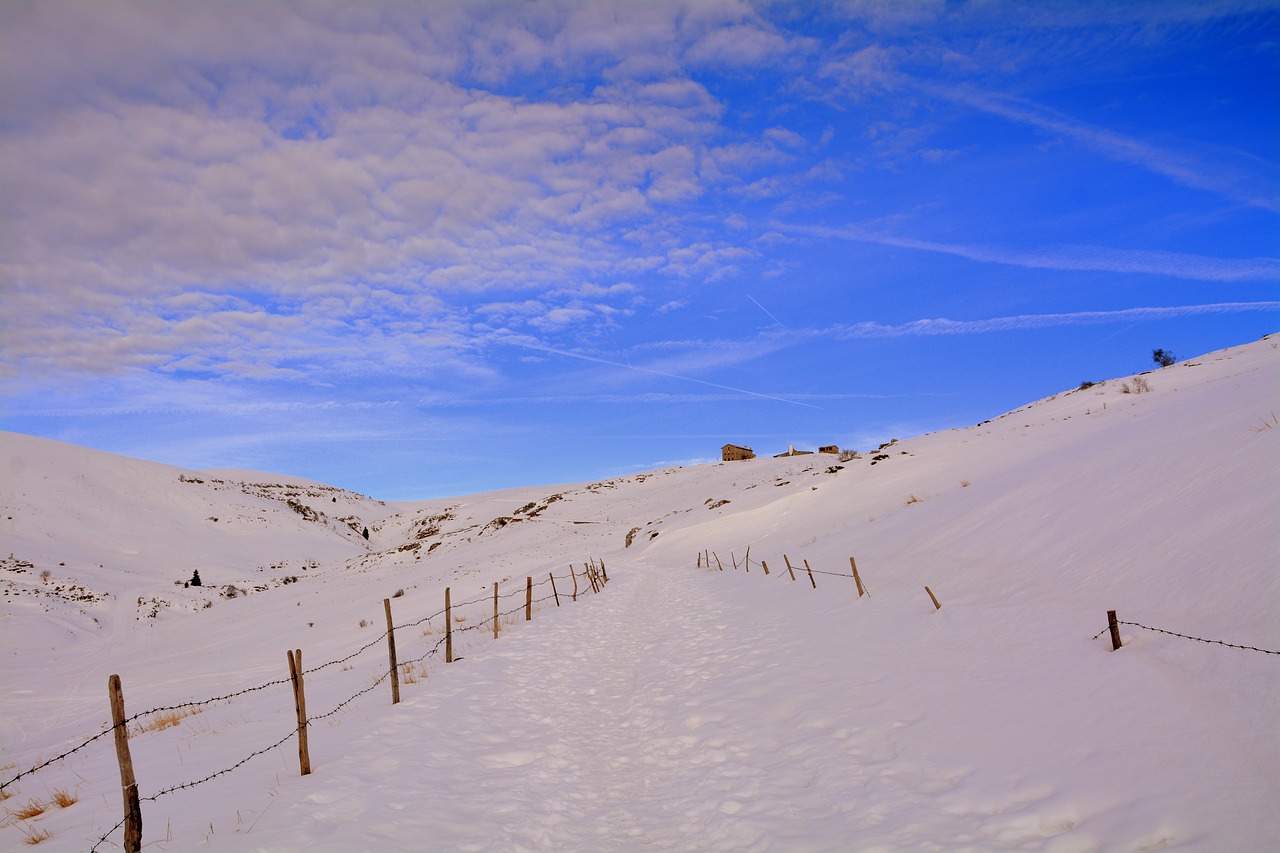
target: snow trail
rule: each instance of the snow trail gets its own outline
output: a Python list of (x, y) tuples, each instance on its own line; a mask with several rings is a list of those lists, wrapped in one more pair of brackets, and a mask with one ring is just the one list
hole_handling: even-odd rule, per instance
[[(312, 735), (313, 776), (286, 781), (251, 833), (219, 838), (219, 849), (276, 850), (397, 850), (408, 837), (421, 837), (423, 850), (784, 850), (892, 849), (946, 839), (960, 849), (1041, 849), (1037, 843), (1074, 827), (1071, 818), (1045, 819), (1035, 811), (1053, 790), (1015, 785), (1008, 796), (943, 812), (927, 802), (961, 784), (970, 769), (940, 770), (899, 743), (898, 733), (919, 718), (898, 709), (875, 688), (880, 676), (818, 683), (803, 662), (817, 632), (834, 630), (833, 616), (848, 620), (848, 599), (782, 580), (636, 565), (615, 572), (605, 592), (574, 605), (548, 608), (452, 665), (435, 669), (427, 682), (407, 687), (404, 702), (394, 709), (370, 707)], [(748, 585), (779, 599), (775, 608), (740, 594)]]

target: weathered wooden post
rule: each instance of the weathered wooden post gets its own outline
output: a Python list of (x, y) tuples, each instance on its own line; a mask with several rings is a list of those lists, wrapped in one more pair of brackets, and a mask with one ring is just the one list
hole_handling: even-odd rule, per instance
[(1120, 649), (1122, 645), (1120, 635), (1117, 618), (1115, 610), (1109, 610), (1107, 613), (1109, 629), (1112, 643), (1113, 651)]
[(795, 581), (795, 575), (794, 570), (791, 564), (790, 564), (788, 556), (784, 554), (784, 562), (785, 562), (789, 572), (791, 581)]
[(124, 840), (123, 849), (128, 853), (139, 853), (141, 847), (142, 823), (138, 791), (129, 748), (120, 676), (114, 674), (109, 677), (109, 698), (114, 728), (114, 737), (121, 778), (124, 815)]
[(941, 606), (936, 597), (929, 587), (925, 585), (925, 589), (933, 603), (935, 607), (939, 611)]
[(803, 561), (809, 578), (811, 582), (812, 588), (816, 590), (816, 582), (813, 575), (812, 571), (806, 559)]
[(713, 552), (712, 553), (715, 559), (718, 567), (720, 571), (723, 571), (723, 567), (718, 555)]
[(398, 704), (400, 700), (400, 693), (397, 658), (395, 644), (394, 630), (390, 600), (388, 598), (383, 600), (386, 617), (391, 687), (392, 685), (392, 704)]
[(294, 693), (295, 707), (297, 717), (300, 775), (309, 775), (311, 771), (307, 733), (307, 717), (305, 703), (304, 680), (301, 649), (286, 652), (289, 660), (291, 681)]
[(766, 561), (762, 560), (761, 563), (764, 573), (767, 577), (770, 573)]
[(453, 663), (452, 626), (451, 608), (450, 593), (450, 588), (447, 587), (445, 591), (445, 611), (446, 633), (446, 652), (445, 659), (446, 663)]
[(570, 565), (570, 569), (573, 582), (573, 586), (572, 601), (576, 603), (576, 599), (578, 591), (578, 585), (575, 572), (571, 563)]
[(731, 562), (734, 570), (736, 571), (738, 567), (736, 563), (736, 557), (731, 550)]
[(851, 566), (853, 577), (854, 577), (858, 592), (858, 597), (862, 597), (865, 591), (857, 568), (855, 559), (852, 555), (849, 559)]
[(531, 621), (532, 605), (532, 576), (527, 577), (526, 592), (526, 605), (525, 609), (526, 613), (526, 621)]
[(553, 592), (553, 596), (555, 600), (556, 606), (559, 607), (560, 603), (558, 596), (558, 592), (556, 588), (554, 577), (554, 573), (549, 573), (550, 581), (552, 586)]
[(600, 561), (600, 569), (603, 581), (603, 583), (608, 583), (607, 570), (603, 558)]
[(493, 599), (493, 638), (496, 640), (499, 636), (499, 605), (498, 582), (494, 582)]
[(702, 554), (700, 551), (697, 555), (697, 568), (702, 568)]

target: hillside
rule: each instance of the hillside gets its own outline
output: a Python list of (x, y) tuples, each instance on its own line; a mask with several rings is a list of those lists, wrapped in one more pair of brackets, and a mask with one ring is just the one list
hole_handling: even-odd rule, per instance
[[(308, 666), (365, 653), (309, 677), (314, 774), (298, 777), (296, 746), (287, 739), (294, 711), (284, 685), (198, 706), (197, 712), (133, 738), (142, 795), (213, 774), (262, 749), (235, 771), (143, 803), (144, 840), (158, 849), (281, 850), (425, 849), (1046, 850), (1271, 850), (1279, 843), (1280, 656), (1123, 626), (1124, 648), (1114, 653), (1103, 631), (1111, 608), (1125, 621), (1263, 650), (1280, 650), (1280, 581), (1274, 569), (1280, 537), (1280, 342), (1274, 336), (1148, 373), (1065, 391), (970, 428), (902, 438), (843, 462), (826, 454), (669, 468), (592, 483), (526, 488), (420, 503), (390, 503), (284, 475), (177, 469), (8, 432), (0, 438), (3, 617), (3, 780), (7, 781), (109, 728), (106, 676), (119, 673), (130, 713), (202, 700), (287, 677), (284, 649), (303, 648)], [(120, 819), (118, 775), (109, 736), (6, 786), (8, 811), (65, 788), (78, 802), (0, 828), (5, 848), (46, 831), (41, 849), (87, 850)], [(493, 582), (516, 608), (527, 576), (541, 584), (555, 572), (560, 595), (589, 558), (608, 565), (609, 585), (558, 607), (544, 583), (532, 623), (517, 613), (497, 642), (488, 633)], [(386, 668), (384, 597), (395, 607), (401, 661), (422, 657), (393, 709), (384, 684), (359, 696)], [(445, 586), (461, 607), (460, 662), (446, 667), (435, 653)], [(858, 598), (849, 571), (852, 556), (871, 595)], [(713, 554), (725, 571), (700, 567), (698, 554)]]

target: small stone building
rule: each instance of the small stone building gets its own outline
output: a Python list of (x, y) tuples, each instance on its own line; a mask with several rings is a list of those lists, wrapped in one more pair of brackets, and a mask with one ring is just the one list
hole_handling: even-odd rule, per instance
[(838, 455), (840, 451), (839, 447), (836, 445), (827, 445), (818, 447), (818, 453), (823, 454), (827, 454)]
[(722, 461), (737, 461), (755, 458), (755, 454), (751, 448), (732, 444), (727, 444), (722, 447)]

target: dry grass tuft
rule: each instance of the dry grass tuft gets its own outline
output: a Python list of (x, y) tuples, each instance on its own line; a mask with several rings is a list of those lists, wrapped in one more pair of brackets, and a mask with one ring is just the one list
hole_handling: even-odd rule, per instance
[(27, 845), (37, 845), (52, 837), (51, 831), (43, 829), (24, 828), (23, 835), (23, 843)]
[(912, 493), (906, 501), (905, 505), (908, 506), (920, 502), (921, 499), (916, 496)]
[(179, 725), (184, 718), (202, 713), (203, 709), (197, 706), (157, 712), (148, 720), (137, 723), (131, 732), (132, 735), (138, 735), (149, 732), (164, 730)]
[(79, 800), (77, 796), (69, 792), (64, 788), (56, 788), (51, 792), (52, 802), (61, 808), (66, 808), (76, 803)]
[(10, 818), (16, 820), (28, 820), (44, 813), (48, 806), (36, 800), (32, 799), (26, 805), (15, 810), (11, 809), (5, 809)]
[(0, 790), (0, 802), (9, 799), (12, 795), (12, 793), (6, 790)]

